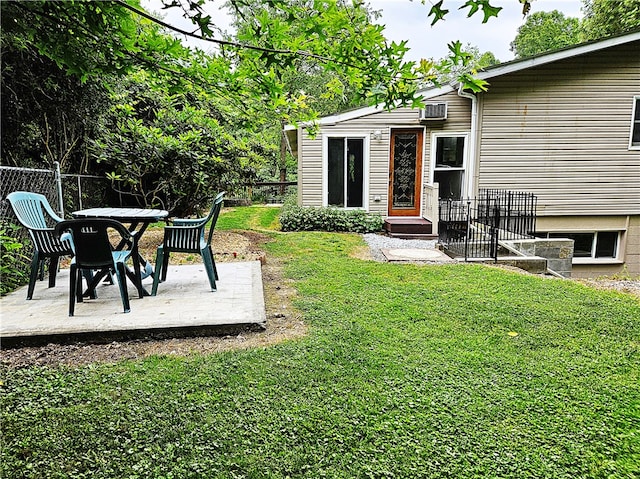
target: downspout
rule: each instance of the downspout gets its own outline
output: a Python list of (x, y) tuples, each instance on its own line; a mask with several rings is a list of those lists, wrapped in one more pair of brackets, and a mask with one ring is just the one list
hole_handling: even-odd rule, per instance
[(467, 197), (475, 196), (475, 190), (476, 184), (475, 177), (478, 166), (478, 159), (476, 158), (477, 146), (478, 120), (478, 100), (476, 95), (474, 94), (463, 91), (463, 84), (461, 83), (458, 89), (458, 96), (470, 99), (471, 101), (471, 122), (470, 141), (468, 153), (469, 162), (467, 170), (468, 170), (467, 187)]

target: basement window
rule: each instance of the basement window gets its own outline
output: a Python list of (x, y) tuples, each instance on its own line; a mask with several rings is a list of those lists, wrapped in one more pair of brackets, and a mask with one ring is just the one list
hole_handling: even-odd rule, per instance
[(573, 258), (579, 262), (586, 260), (617, 260), (619, 239), (619, 231), (599, 231), (597, 232), (564, 232), (543, 233), (539, 236), (550, 238), (566, 238), (574, 240), (574, 251)]

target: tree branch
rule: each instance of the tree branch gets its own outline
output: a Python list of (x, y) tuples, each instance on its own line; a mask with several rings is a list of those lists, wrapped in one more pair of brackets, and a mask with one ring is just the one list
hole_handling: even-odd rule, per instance
[(297, 56), (314, 59), (326, 63), (331, 62), (354, 68), (361, 68), (356, 65), (345, 62), (340, 62), (330, 58), (319, 55), (306, 51), (297, 50), (297, 51), (282, 49), (274, 49), (232, 41), (212, 38), (200, 35), (184, 30), (158, 19), (151, 15), (128, 4), (122, 0), (112, 0), (117, 4), (163, 27), (175, 32), (192, 38), (217, 44), (222, 46), (226, 46), (257, 51), (267, 53)]

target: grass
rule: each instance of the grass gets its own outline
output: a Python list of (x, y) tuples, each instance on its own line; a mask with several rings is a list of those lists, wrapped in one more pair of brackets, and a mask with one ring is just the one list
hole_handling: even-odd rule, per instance
[[(286, 273), (299, 291), (298, 305), (311, 328), (307, 338), (268, 348), (191, 357), (161, 357), (79, 368), (33, 368), (3, 371), (2, 412), (3, 456), (0, 469), (1, 477), (282, 478), (438, 478), (636, 478), (640, 473), (640, 302), (624, 294), (592, 289), (574, 282), (544, 279), (477, 265), (416, 266), (364, 262), (348, 255), (363, 244), (358, 235), (318, 233), (279, 234), (266, 248), (285, 263)], [(254, 219), (262, 213), (248, 210), (233, 214)]]
[(227, 230), (237, 229), (244, 230), (272, 230), (277, 229), (278, 221), (279, 207), (260, 206), (251, 206), (247, 207), (237, 207), (224, 210), (220, 216), (216, 225), (216, 229)]

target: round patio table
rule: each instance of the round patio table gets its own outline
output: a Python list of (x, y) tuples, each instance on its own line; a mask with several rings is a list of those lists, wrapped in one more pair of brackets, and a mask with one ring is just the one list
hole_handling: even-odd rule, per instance
[[(117, 207), (103, 207), (99, 208), (92, 208), (75, 211), (71, 213), (74, 218), (107, 218), (116, 220), (122, 223), (128, 224), (129, 231), (136, 234), (139, 241), (149, 224), (164, 220), (168, 217), (168, 211), (156, 209)], [(141, 274), (143, 279), (153, 274), (153, 265), (138, 253), (138, 260), (142, 267)], [(96, 276), (91, 284), (95, 286), (106, 274)], [(117, 250), (121, 249), (125, 246), (123, 241), (114, 248)], [(149, 295), (148, 291), (144, 290), (145, 295)], [(87, 291), (91, 291), (90, 287)]]

